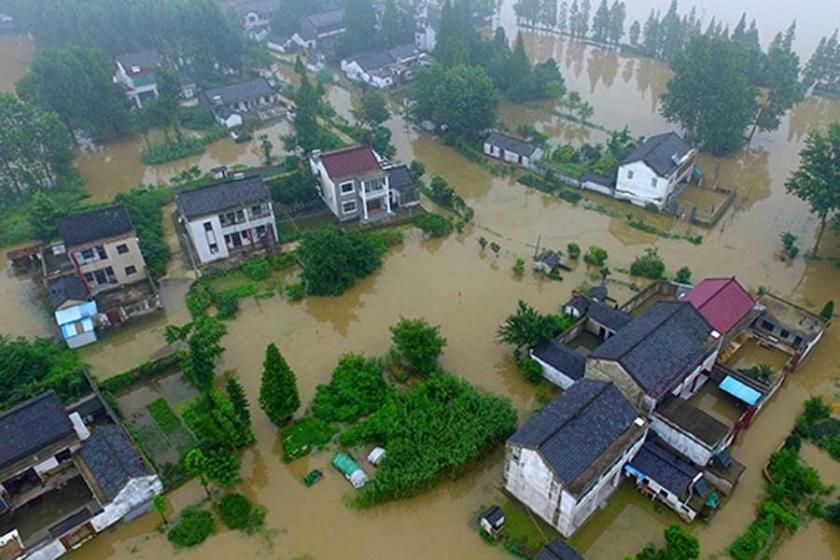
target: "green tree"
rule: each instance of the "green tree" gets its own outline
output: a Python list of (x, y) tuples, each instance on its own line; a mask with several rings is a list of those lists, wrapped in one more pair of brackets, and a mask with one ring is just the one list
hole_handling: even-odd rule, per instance
[(45, 109), (56, 113), (70, 130), (80, 129), (102, 140), (126, 136), (131, 130), (131, 120), (127, 98), (121, 88), (113, 82), (111, 65), (104, 54), (93, 49), (77, 47), (39, 49), (33, 59), (29, 72), (17, 85), (17, 92), (20, 97)]
[(198, 476), (200, 483), (204, 489), (208, 497), (212, 499), (212, 494), (209, 487), (209, 481), (207, 477), (207, 458), (202, 450), (198, 448), (194, 448), (187, 453), (183, 460), (184, 467), (191, 476)]
[(249, 426), (251, 425), (250, 410), (249, 404), (243, 387), (235, 375), (231, 374), (226, 377), (226, 393), (236, 413), (236, 415), (243, 424)]
[(497, 331), (497, 336), (500, 341), (515, 346), (518, 353), (525, 349), (531, 349), (540, 344), (557, 336), (570, 326), (570, 318), (564, 316), (546, 315), (540, 313), (523, 301), (519, 300), (515, 313), (509, 316)]
[(829, 300), (822, 309), (820, 313), (820, 316), (828, 320), (832, 319), (834, 315), (835, 305), (834, 300)]
[(759, 107), (751, 135), (757, 130), (768, 131), (776, 130), (780, 126), (782, 118), (787, 111), (804, 98), (804, 89), (800, 81), (800, 64), (798, 55), (785, 42), (785, 37), (779, 33), (771, 44), (767, 54), (764, 58), (762, 82), (763, 90), (760, 96)]
[(226, 328), (216, 317), (201, 316), (193, 323), (189, 324), (182, 328), (167, 327), (165, 337), (168, 343), (172, 344), (179, 341), (185, 341), (187, 350), (182, 361), (182, 368), (184, 372), (196, 386), (202, 389), (206, 389), (212, 386), (215, 375), (215, 362), (225, 350), (219, 343), (226, 332)]
[(371, 0), (345, 0), (345, 21), (346, 31), (340, 38), (339, 50), (344, 57), (372, 50), (376, 48), (377, 33), (376, 28), (376, 18)]
[(381, 266), (384, 249), (373, 237), (368, 234), (336, 227), (329, 227), (305, 233), (297, 250), (298, 257), (303, 269), (302, 276), (308, 294), (338, 296), (351, 287), (357, 279), (368, 276)]
[(215, 387), (207, 390), (183, 410), (183, 419), (203, 445), (209, 448), (224, 448), (230, 450), (235, 450), (250, 444), (254, 442), (254, 435), (248, 424), (244, 423), (231, 402), (220, 392)]
[(278, 426), (284, 426), (294, 415), (300, 406), (300, 400), (297, 385), (296, 377), (275, 345), (271, 344), (267, 347), (261, 382), (259, 400), (261, 407), (271, 421)]
[[(609, 11), (608, 38), (609, 43), (615, 45), (619, 45), (621, 40), (625, 33), (624, 28), (626, 13), (626, 8), (623, 1), (615, 0)], [(638, 27), (637, 22), (635, 22)]]
[(743, 48), (739, 45), (719, 38), (699, 35), (690, 41), (685, 51), (677, 56), (673, 64), (676, 75), (668, 83), (667, 90), (662, 99), (661, 113), (667, 119), (682, 126), (688, 133), (690, 139), (703, 149), (716, 155), (723, 155), (739, 149), (745, 142), (747, 128), (753, 123), (757, 112), (756, 89), (749, 79), (749, 70)]
[(641, 33), (641, 27), (638, 21), (634, 20), (630, 27), (629, 36), (631, 46), (635, 47), (639, 47), (639, 40)]
[(153, 510), (161, 516), (162, 523), (166, 528), (169, 525), (166, 513), (169, 507), (169, 502), (165, 495), (161, 494), (158, 494), (153, 497), (152, 504)]
[(41, 191), (37, 191), (33, 197), (32, 206), (30, 213), (30, 222), (33, 230), (37, 238), (42, 241), (46, 242), (50, 240), (58, 234), (57, 226), (57, 222), (61, 214), (59, 210), (48, 196)]
[(800, 152), (800, 166), (790, 177), (786, 183), (787, 192), (792, 194), (809, 204), (812, 213), (816, 214), (820, 221), (813, 256), (817, 256), (821, 240), (829, 219), (840, 210), (840, 123), (831, 123), (826, 133), (816, 130), (810, 133), (803, 148)]
[(386, 100), (383, 95), (372, 87), (363, 93), (361, 100), (361, 107), (355, 116), (360, 120), (370, 125), (380, 125), (390, 118), (390, 114)]
[(439, 356), (447, 344), (447, 340), (439, 334), (440, 326), (432, 326), (424, 319), (403, 319), (391, 327), (392, 339), (396, 351), (413, 371), (423, 376), (427, 376), (437, 369)]
[(691, 269), (687, 266), (682, 266), (677, 272), (675, 276), (675, 281), (679, 283), (686, 284), (691, 282), (692, 273)]
[(450, 68), (469, 62), (470, 50), (470, 42), (473, 31), (467, 0), (446, 0), (442, 8), (440, 23), (436, 38), (434, 57), (443, 67)]
[(382, 17), (382, 29), (381, 36), (382, 46), (388, 48), (408, 44), (414, 41), (414, 17), (404, 9), (401, 4), (394, 0), (386, 0)]
[(644, 253), (635, 259), (630, 268), (630, 275), (637, 276), (655, 280), (663, 277), (665, 270), (665, 265), (663, 260), (656, 248), (647, 248)]
[(451, 134), (468, 138), (476, 138), (484, 131), (492, 127), (496, 123), (499, 98), (498, 90), (482, 68), (459, 65), (448, 71), (435, 91), (434, 102), (436, 107), (434, 119), (437, 123), (447, 126)]
[(240, 463), (237, 452), (234, 450), (221, 447), (217, 447), (207, 451), (206, 456), (206, 467), (205, 471), (208, 479), (216, 482), (218, 486), (229, 486), (238, 482), (239, 480)]
[(597, 42), (602, 43), (606, 43), (609, 35), (610, 25), (609, 9), (606, 0), (601, 0), (601, 1), (592, 21), (592, 39)]
[(259, 136), (260, 144), (260, 148), (263, 153), (263, 161), (266, 166), (270, 166), (273, 160), (272, 153), (273, 145), (269, 138), (267, 134), (263, 134)]

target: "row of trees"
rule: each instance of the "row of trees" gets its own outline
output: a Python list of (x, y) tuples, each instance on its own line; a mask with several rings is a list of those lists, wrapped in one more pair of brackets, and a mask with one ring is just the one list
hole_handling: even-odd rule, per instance
[(68, 130), (55, 113), (42, 110), (33, 104), (23, 101), (9, 93), (0, 93), (0, 208), (7, 206), (30, 194), (33, 189), (48, 189), (53, 187), (71, 174), (73, 155), (72, 142)]
[(823, 94), (840, 98), (840, 42), (837, 29), (831, 36), (822, 38), (803, 72), (803, 82), (807, 88), (813, 87), (813, 91), (818, 94)]
[(531, 25), (545, 27), (578, 38), (588, 38), (601, 43), (618, 45), (625, 32), (626, 7), (623, 1), (615, 0), (610, 6), (606, 0), (602, 0), (592, 18), (592, 6), (589, 0), (571, 0), (573, 2), (552, 0), (519, 0), (515, 6), (516, 15), (523, 21)]

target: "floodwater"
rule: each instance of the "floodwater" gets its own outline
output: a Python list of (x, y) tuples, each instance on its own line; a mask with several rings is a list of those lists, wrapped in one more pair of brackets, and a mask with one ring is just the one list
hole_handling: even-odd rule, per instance
[[(828, 299), (840, 300), (840, 270), (829, 260), (779, 261), (779, 235), (787, 229), (800, 236), (803, 248), (811, 248), (816, 222), (804, 205), (784, 192), (784, 181), (799, 160), (797, 154), (807, 131), (840, 118), (840, 103), (808, 99), (793, 110), (777, 132), (757, 136), (750, 148), (725, 160), (702, 159), (705, 174), (738, 191), (734, 208), (709, 232), (678, 223), (674, 230), (704, 234), (702, 245), (654, 236), (629, 227), (623, 215), (637, 210), (593, 196), (589, 201), (606, 209), (598, 212), (575, 206), (495, 176), (393, 116), (388, 123), (401, 161), (424, 160), (429, 173), (443, 175), (475, 210), (475, 224), (445, 240), (424, 241), (415, 230), (388, 257), (382, 269), (339, 298), (308, 298), (296, 304), (281, 298), (243, 301), (238, 317), (229, 324), (219, 371), (237, 370), (252, 404), (257, 444), (244, 452), (242, 491), (269, 507), (266, 536), (248, 538), (224, 531), (196, 549), (178, 553), (180, 558), (225, 559), (232, 556), (289, 559), (306, 553), (319, 560), (342, 558), (507, 558), (504, 553), (481, 542), (475, 530), (475, 515), (482, 507), (505, 500), (500, 493), (503, 453), (493, 453), (472, 473), (418, 497), (364, 511), (348, 508), (343, 501), (353, 491), (328, 465), (330, 453), (321, 453), (286, 466), (281, 462), (277, 432), (256, 406), (264, 346), (274, 341), (297, 373), (303, 403), (311, 401), (316, 384), (327, 381), (340, 355), (355, 350), (378, 356), (389, 348), (388, 327), (400, 318), (422, 316), (439, 325), (449, 342), (443, 357), (444, 366), (483, 388), (510, 397), (524, 419), (536, 404), (535, 393), (515, 369), (507, 349), (495, 343), (495, 329), (521, 298), (546, 311), (558, 309), (577, 285), (593, 281), (582, 263), (561, 282), (514, 276), (510, 268), (517, 257), (531, 257), (535, 245), (562, 248), (569, 242), (605, 247), (614, 274), (610, 293), (621, 301), (632, 293), (619, 283), (630, 281), (622, 272), (647, 246), (657, 246), (670, 271), (689, 264), (696, 278), (735, 274), (748, 287), (768, 286), (781, 295), (818, 309)], [(840, 369), (840, 332), (834, 327), (735, 446), (733, 455), (748, 467), (732, 498), (709, 525), (691, 525), (701, 540), (704, 558), (724, 550), (754, 517), (754, 507), (763, 494), (761, 467), (789, 431), (807, 395), (831, 392)], [(611, 130), (630, 124), (636, 134), (650, 134), (670, 128), (656, 113), (657, 101), (670, 75), (664, 64), (601, 52), (550, 36), (527, 35), (527, 48), (539, 59), (556, 56), (569, 85), (595, 106), (595, 121)], [(660, 542), (663, 528), (678, 521), (669, 511), (660, 512), (630, 488), (623, 488), (606, 509), (596, 514), (572, 541), (589, 560), (613, 560), (635, 552), (648, 540)], [(180, 263), (161, 284), (168, 313), (125, 328), (81, 353), (97, 377), (109, 377), (163, 349), (163, 326), (189, 320), (182, 300), (191, 276)], [(156, 518), (153, 514), (98, 536), (70, 559), (172, 558), (172, 546), (155, 530)], [(31, 313), (26, 283), (0, 276), (2, 317), (0, 333), (49, 334), (49, 317)], [(525, 108), (505, 105), (501, 115), (510, 128), (527, 121), (567, 142), (603, 141), (603, 134), (567, 124), (552, 116), (550, 103)], [(837, 558), (840, 540), (836, 530), (814, 522), (783, 547), (779, 556), (791, 558), (794, 550), (814, 558)], [(194, 483), (173, 493), (175, 509), (201, 500), (201, 489)], [(299, 479), (311, 468), (324, 469), (326, 480), (307, 490)], [(500, 257), (482, 253), (477, 241), (481, 235), (502, 245)], [(821, 254), (837, 258), (840, 239), (827, 234)], [(816, 465), (828, 479), (836, 475), (836, 464), (823, 460)], [(666, 228), (668, 221), (648, 215), (650, 222)]]
[(34, 44), (24, 35), (0, 33), (0, 92), (14, 91), (16, 82), (28, 71), (28, 65), (34, 53)]

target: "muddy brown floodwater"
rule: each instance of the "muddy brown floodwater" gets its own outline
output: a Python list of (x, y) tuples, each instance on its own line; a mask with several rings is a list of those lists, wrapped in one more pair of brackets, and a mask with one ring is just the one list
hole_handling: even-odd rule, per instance
[[(612, 270), (624, 268), (648, 246), (657, 246), (671, 271), (687, 263), (697, 277), (736, 274), (747, 287), (766, 286), (811, 308), (840, 297), (840, 271), (829, 260), (782, 262), (776, 257), (781, 231), (793, 230), (807, 249), (813, 241), (815, 221), (803, 204), (784, 193), (784, 180), (796, 164), (805, 133), (840, 117), (840, 103), (809, 98), (792, 111), (777, 132), (757, 136), (750, 148), (725, 160), (702, 159), (704, 171), (737, 191), (736, 205), (711, 232), (676, 224), (676, 230), (703, 233), (702, 245), (657, 237), (628, 227), (624, 217), (629, 207), (592, 197), (616, 217), (575, 206), (495, 176), (394, 116), (389, 120), (400, 160), (422, 159), (430, 173), (443, 174), (475, 210), (475, 222), (463, 234), (428, 242), (413, 231), (387, 258), (382, 269), (340, 298), (308, 298), (296, 304), (280, 297), (244, 302), (224, 341), (226, 350), (218, 370), (237, 369), (252, 403), (257, 443), (244, 453), (242, 490), (268, 507), (267, 535), (247, 538), (225, 530), (197, 549), (179, 552), (177, 558), (210, 560), (240, 557), (289, 559), (306, 553), (318, 560), (345, 558), (502, 559), (507, 555), (484, 544), (477, 535), (474, 517), (482, 506), (501, 502), (502, 451), (495, 452), (470, 474), (418, 497), (359, 512), (343, 504), (352, 489), (328, 465), (328, 452), (283, 465), (276, 430), (256, 407), (260, 368), (266, 344), (276, 343), (298, 375), (303, 403), (311, 400), (316, 384), (327, 381), (340, 355), (354, 350), (377, 356), (389, 348), (388, 327), (402, 317), (422, 316), (439, 325), (449, 342), (443, 358), (444, 366), (483, 388), (510, 397), (523, 419), (535, 405), (534, 389), (523, 381), (505, 348), (495, 342), (495, 328), (522, 298), (544, 311), (555, 311), (588, 276), (585, 267), (576, 268), (560, 282), (513, 276), (511, 268), (516, 257), (530, 257), (538, 237), (544, 246), (563, 248), (570, 241), (607, 248)], [(748, 525), (763, 491), (760, 468), (791, 428), (802, 402), (810, 393), (832, 393), (840, 368), (840, 332), (835, 326), (736, 446), (733, 454), (749, 468), (732, 498), (710, 524), (689, 527), (700, 537), (705, 557), (722, 551)], [(595, 106), (595, 121), (611, 130), (629, 124), (638, 135), (668, 129), (655, 110), (671, 71), (656, 62), (599, 51), (550, 36), (526, 35), (528, 50), (539, 59), (556, 56), (568, 83)], [(572, 542), (590, 560), (615, 560), (638, 550), (647, 541), (661, 542), (663, 528), (678, 521), (671, 512), (659, 512), (629, 486), (624, 488), (580, 530)], [(188, 320), (183, 298), (191, 278), (178, 254), (162, 287), (167, 314), (119, 330), (81, 353), (96, 375), (104, 379), (142, 361), (162, 349), (164, 325)], [(97, 536), (69, 559), (171, 558), (172, 546), (155, 530), (156, 518), (152, 514)], [(4, 275), (0, 277), (0, 333), (49, 336), (49, 315), (30, 304), (31, 283)], [(561, 142), (601, 141), (604, 134), (559, 121), (547, 103), (531, 107), (504, 105), (501, 116), (510, 127), (529, 121)], [(835, 529), (814, 521), (783, 546), (778, 557), (840, 558), (840, 537)], [(102, 194), (129, 188), (152, 172), (138, 165), (127, 147), (123, 165), (137, 165), (135, 174)], [(171, 495), (176, 510), (201, 499), (201, 488), (190, 483)], [(813, 449), (804, 455), (830, 480), (837, 480), (837, 465)], [(349, 94), (340, 84), (330, 87), (329, 97), (343, 114), (352, 106)], [(309, 490), (300, 481), (310, 468), (322, 468), (327, 478)], [(502, 245), (500, 257), (480, 253), (479, 235)], [(833, 234), (824, 241), (824, 254), (836, 257), (840, 241)], [(623, 301), (631, 292), (613, 283), (612, 294)], [(92, 175), (108, 164), (103, 157), (84, 171)], [(670, 227), (667, 221), (648, 216), (661, 227)], [(115, 179), (119, 171), (101, 171)], [(170, 244), (178, 248), (170, 229)]]

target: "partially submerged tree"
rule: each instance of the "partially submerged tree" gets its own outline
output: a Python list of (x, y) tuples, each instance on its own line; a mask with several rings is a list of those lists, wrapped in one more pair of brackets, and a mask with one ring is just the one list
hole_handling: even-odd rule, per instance
[(395, 349), (412, 371), (424, 376), (430, 374), (438, 368), (438, 358), (447, 344), (447, 340), (439, 335), (440, 327), (431, 325), (424, 319), (403, 319), (391, 328), (392, 338)]
[(809, 134), (804, 147), (800, 152), (800, 166), (791, 176), (786, 183), (787, 191), (809, 204), (812, 213), (818, 216), (820, 223), (812, 256), (817, 256), (822, 236), (829, 221), (840, 209), (840, 123), (832, 123), (825, 133), (818, 130), (813, 131)]
[(300, 400), (297, 385), (296, 376), (274, 344), (267, 346), (261, 381), (259, 401), (261, 407), (271, 421), (278, 426), (283, 426), (289, 422), (300, 406)]
[(497, 331), (497, 338), (502, 342), (515, 346), (518, 354), (524, 349), (531, 349), (543, 342), (556, 337), (568, 328), (573, 323), (573, 319), (565, 316), (549, 315), (542, 314), (520, 299), (515, 313), (509, 316)]

